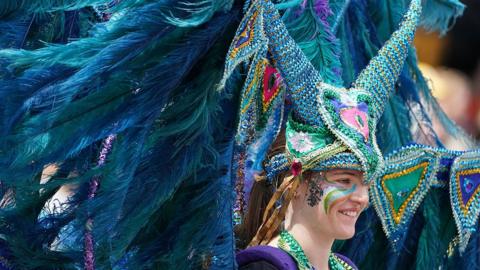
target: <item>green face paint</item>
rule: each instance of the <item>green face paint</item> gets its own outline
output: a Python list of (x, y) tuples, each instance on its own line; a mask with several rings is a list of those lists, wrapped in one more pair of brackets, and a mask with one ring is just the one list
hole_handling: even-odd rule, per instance
[[(355, 185), (354, 183), (350, 189), (341, 188), (336, 186), (329, 186), (325, 188), (324, 193), (323, 203), (324, 205), (324, 210), (328, 215), (331, 205), (336, 201), (341, 198), (345, 197), (351, 194), (355, 191), (356, 187), (356, 183)], [(330, 181), (327, 182), (331, 183)]]

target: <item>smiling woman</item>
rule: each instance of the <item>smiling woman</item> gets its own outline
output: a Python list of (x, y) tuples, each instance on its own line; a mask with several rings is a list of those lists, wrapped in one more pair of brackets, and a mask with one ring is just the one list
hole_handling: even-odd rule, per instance
[[(251, 247), (238, 253), (237, 258), (241, 270), (270, 269), (334, 269), (357, 269), (355, 265), (346, 257), (331, 252), (332, 243), (337, 239), (341, 240), (351, 238), (355, 233), (355, 224), (359, 215), (368, 205), (368, 185), (363, 182), (363, 172), (350, 169), (331, 169), (323, 171), (307, 171), (302, 174), (301, 180), (287, 208), (284, 208), (285, 216), (283, 223), (272, 234), (272, 238), (268, 241), (262, 241), (263, 245), (256, 246), (255, 239), (259, 238), (256, 234), (260, 226), (260, 221), (269, 199), (273, 193), (275, 183), (280, 183), (289, 178), (284, 172), (270, 182), (264, 177), (258, 176), (251, 193), (248, 211), (243, 223), (237, 232), (240, 237), (240, 248), (250, 242)], [(276, 144), (272, 147), (271, 156), (283, 149), (284, 136), (281, 134)]]

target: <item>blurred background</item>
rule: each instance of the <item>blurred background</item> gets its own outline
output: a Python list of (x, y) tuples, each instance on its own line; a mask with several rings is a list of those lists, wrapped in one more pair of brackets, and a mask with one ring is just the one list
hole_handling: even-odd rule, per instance
[[(480, 139), (480, 15), (480, 0), (461, 0), (466, 6), (464, 15), (457, 20), (451, 30), (444, 37), (435, 32), (428, 32), (423, 29), (418, 29), (415, 39), (415, 43), (422, 72), (429, 81), (433, 94), (447, 115), (452, 119), (469, 134), (478, 140)], [(436, 119), (432, 119), (435, 128), (445, 146), (450, 149), (459, 150), (465, 150), (465, 146), (459, 141), (449, 136), (435, 124)]]

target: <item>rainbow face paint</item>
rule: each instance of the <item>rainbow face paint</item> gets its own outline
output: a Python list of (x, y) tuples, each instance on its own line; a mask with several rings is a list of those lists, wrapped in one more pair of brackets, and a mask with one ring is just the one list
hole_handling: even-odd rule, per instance
[(357, 185), (353, 184), (351, 188), (348, 189), (340, 187), (339, 186), (334, 184), (332, 186), (331, 182), (328, 182), (328, 186), (323, 190), (323, 200), (324, 210), (328, 215), (331, 206), (332, 206), (334, 202), (351, 194), (355, 191)]

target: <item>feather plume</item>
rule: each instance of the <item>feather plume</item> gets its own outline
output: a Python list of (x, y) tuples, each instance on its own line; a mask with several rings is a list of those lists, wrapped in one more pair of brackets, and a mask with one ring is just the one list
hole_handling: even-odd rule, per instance
[[(65, 45), (53, 45), (36, 51), (22, 52), (30, 57), (16, 74), (11, 73), (0, 89), (1, 95), (14, 102), (2, 106), (2, 123), (8, 144), (17, 146), (9, 149), (3, 144), (0, 159), (6, 170), (1, 173), (2, 184), (12, 190), (21, 190), (13, 196), (15, 206), (0, 213), (6, 226), (0, 225), (0, 231), (8, 230), (12, 224), (22, 223), (15, 230), (5, 231), (11, 261), (21, 268), (53, 268), (73, 269), (82, 265), (82, 247), (74, 244), (82, 239), (87, 210), (93, 214), (96, 263), (99, 269), (128, 266), (144, 268), (169, 268), (174, 265), (186, 269), (208, 264), (223, 269), (233, 267), (233, 238), (230, 217), (230, 208), (233, 189), (228, 171), (230, 165), (235, 113), (221, 114), (222, 106), (227, 110), (233, 106), (229, 100), (230, 90), (218, 92), (215, 85), (222, 73), (222, 56), (226, 53), (231, 31), (235, 24), (240, 6), (230, 13), (213, 14), (209, 22), (199, 27), (170, 28), (165, 20), (155, 20), (162, 15), (149, 10), (154, 6), (146, 4), (131, 11), (140, 16), (134, 21), (113, 22), (105, 28), (98, 28), (92, 37)], [(61, 186), (74, 183), (78, 187), (64, 205), (66, 210), (55, 213), (44, 212), (44, 206)], [(96, 168), (88, 162), (98, 150), (98, 143), (108, 134), (117, 133), (117, 141), (104, 167)], [(54, 176), (45, 184), (39, 185), (38, 175), (46, 165), (53, 162), (60, 165), (59, 174)], [(100, 188), (94, 200), (85, 200), (86, 185), (93, 176), (99, 176)], [(69, 64), (65, 54), (48, 62), (48, 56), (69, 49), (79, 62)], [(34, 229), (40, 226), (37, 219), (42, 211), (42, 224), (48, 224), (49, 231)], [(21, 84), (22, 91), (14, 96), (10, 90)], [(36, 260), (29, 260), (32, 254), (43, 254)], [(66, 178), (60, 171), (77, 175)], [(18, 218), (29, 211), (29, 218)], [(151, 241), (164, 238), (165, 242)], [(46, 64), (39, 61), (44, 56)], [(37, 233), (24, 235), (25, 231)]]
[(291, 36), (297, 43), (312, 64), (326, 82), (336, 85), (342, 85), (341, 76), (341, 67), (339, 59), (340, 55), (338, 41), (332, 33), (327, 18), (332, 14), (327, 1), (319, 0), (308, 0), (304, 8), (302, 8), (300, 14), (298, 9), (292, 9), (286, 12), (283, 17), (286, 22), (286, 26)]

